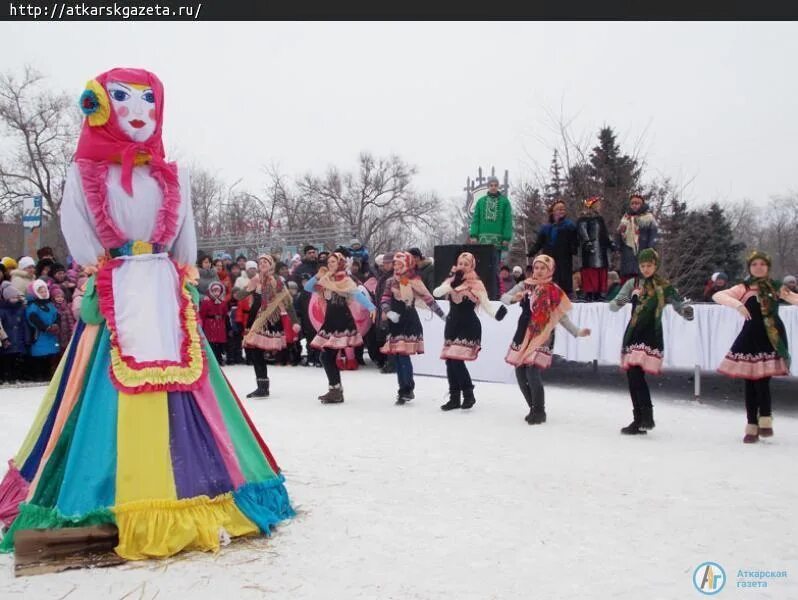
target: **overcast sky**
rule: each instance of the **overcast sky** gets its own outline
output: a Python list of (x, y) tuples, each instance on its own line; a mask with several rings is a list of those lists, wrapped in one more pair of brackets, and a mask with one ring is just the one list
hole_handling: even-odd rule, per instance
[(549, 114), (573, 116), (575, 133), (592, 132), (605, 123), (615, 128), (627, 152), (643, 134), (650, 174), (670, 175), (690, 185), (687, 198), (698, 203), (748, 198), (761, 205), (772, 195), (798, 189), (795, 146), (798, 139), (798, 23), (523, 23), (430, 22), (426, 23), (4, 23), (0, 26), (0, 64), (5, 71), (31, 64), (46, 74), (53, 85), (78, 96), (86, 80), (115, 66), (144, 67), (159, 75), (166, 87), (165, 143), (173, 158), (203, 164), (230, 182), (242, 176), (247, 187), (255, 190), (264, 180), (261, 166), (274, 162), (289, 176), (335, 164), (353, 168), (360, 150), (398, 154), (418, 167), (417, 187), (448, 197), (460, 197), (466, 179), (479, 165), (508, 169), (513, 179), (531, 174), (536, 164), (547, 166), (554, 137)]

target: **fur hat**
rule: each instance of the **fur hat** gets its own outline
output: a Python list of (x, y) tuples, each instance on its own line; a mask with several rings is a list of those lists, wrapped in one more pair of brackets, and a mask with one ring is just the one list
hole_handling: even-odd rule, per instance
[(36, 264), (33, 258), (25, 256), (20, 259), (18, 264), (18, 268), (22, 270), (33, 267), (35, 269)]
[(258, 269), (258, 265), (256, 261), (248, 260), (245, 265), (245, 270), (252, 269)]

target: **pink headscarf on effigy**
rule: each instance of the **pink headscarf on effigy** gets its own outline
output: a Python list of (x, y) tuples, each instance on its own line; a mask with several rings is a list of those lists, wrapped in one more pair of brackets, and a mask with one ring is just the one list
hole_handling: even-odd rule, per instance
[[(116, 68), (103, 73), (87, 83), (80, 99), (80, 107), (86, 117), (84, 121), (75, 156), (89, 208), (95, 218), (98, 237), (106, 248), (119, 247), (128, 241), (109, 216), (106, 198), (106, 179), (109, 165), (113, 163), (121, 164), (121, 186), (132, 197), (132, 172), (135, 165), (150, 164), (149, 173), (158, 183), (164, 198), (150, 241), (156, 243), (168, 243), (176, 234), (178, 219), (178, 209), (181, 200), (177, 164), (172, 162), (166, 162), (162, 138), (164, 99), (163, 85), (155, 74), (142, 69)], [(153, 92), (154, 108), (151, 117), (155, 122), (153, 133), (145, 141), (134, 141), (123, 129), (108, 94), (107, 87), (112, 82), (148, 87)]]

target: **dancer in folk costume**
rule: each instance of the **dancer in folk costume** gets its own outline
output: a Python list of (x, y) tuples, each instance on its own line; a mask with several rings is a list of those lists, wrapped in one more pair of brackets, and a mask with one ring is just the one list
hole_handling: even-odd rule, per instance
[(566, 315), (573, 307), (565, 291), (552, 281), (556, 268), (554, 259), (547, 255), (539, 255), (533, 260), (531, 277), (518, 284), (500, 298), (504, 304), (521, 302), (521, 314), (516, 332), (505, 359), (507, 363), (514, 367), (518, 384), (530, 410), (524, 420), (531, 425), (546, 423), (545, 395), (541, 372), (551, 366), (554, 329), (559, 322), (573, 337), (585, 337), (590, 335), (590, 329), (579, 329)]
[(793, 292), (779, 282), (770, 278), (771, 259), (766, 253), (755, 251), (749, 257), (747, 262), (749, 274), (743, 282), (714, 294), (713, 299), (717, 303), (734, 308), (746, 319), (742, 329), (718, 368), (719, 372), (729, 376), (745, 379), (745, 401), (747, 416), (747, 424), (743, 441), (747, 443), (757, 442), (760, 437), (772, 437), (773, 431), (770, 386), (770, 377), (788, 375), (790, 359), (785, 328), (778, 314), (779, 298), (791, 304), (798, 304), (798, 293)]
[(626, 281), (617, 295), (608, 305), (614, 313), (628, 302), (632, 301), (632, 315), (624, 333), (621, 361), (621, 368), (626, 371), (633, 408), (633, 421), (621, 430), (621, 434), (632, 435), (644, 434), (655, 427), (650, 391), (645, 378), (645, 373), (657, 375), (661, 373), (664, 353), (662, 314), (666, 304), (671, 304), (676, 312), (688, 321), (693, 319), (693, 307), (667, 280), (657, 273), (659, 266), (659, 257), (656, 251), (649, 248), (641, 251), (639, 255), (639, 276)]
[(268, 397), (270, 393), (270, 382), (268, 377), (267, 354), (279, 352), (287, 348), (287, 336), (293, 337), (301, 329), (293, 305), (293, 300), (288, 289), (280, 278), (275, 276), (275, 261), (271, 255), (263, 254), (258, 257), (258, 274), (249, 280), (245, 293), (238, 298), (243, 299), (252, 294), (253, 299), (248, 318), (243, 344), (254, 368), (257, 386), (255, 390), (247, 394), (247, 398), (257, 398)]
[(492, 317), (501, 322), (508, 310), (502, 305), (496, 310), (490, 302), (485, 286), (476, 273), (476, 260), (472, 253), (464, 252), (459, 255), (450, 275), (444, 282), (433, 291), (434, 296), (440, 298), (446, 296), (450, 302), (450, 310), (446, 318), (444, 333), (445, 342), (440, 358), (446, 361), (449, 388), (449, 401), (440, 407), (445, 411), (459, 408), (469, 409), (475, 404), (474, 387), (465, 362), (476, 360), (480, 351), (482, 330), (481, 323), (475, 311), (479, 306)]
[(423, 328), (416, 307), (416, 303), (426, 306), (443, 320), (446, 316), (415, 270), (415, 258), (408, 252), (396, 252), (394, 256), (394, 276), (387, 281), (381, 300), (382, 320), (388, 320), (388, 331), (385, 342), (381, 350), (383, 354), (395, 356), (397, 377), (399, 387), (396, 404), (401, 405), (413, 399), (415, 386), (411, 356), (424, 353)]
[(305, 291), (314, 292), (309, 309), (312, 319), (316, 313), (321, 313), (318, 331), (310, 346), (321, 352), (321, 360), (328, 379), (329, 391), (318, 399), (324, 404), (342, 403), (344, 399), (339, 366), (336, 361), (339, 351), (363, 345), (363, 337), (358, 328), (358, 321), (363, 322), (362, 310), (358, 310), (359, 305), (364, 307), (372, 322), (376, 316), (376, 307), (358, 287), (354, 281), (346, 272), (347, 264), (346, 257), (339, 252), (334, 252), (327, 258), (327, 266), (319, 269), (318, 273), (309, 279), (305, 285)]
[(32, 427), (0, 486), (0, 519), (11, 527), (2, 539), (2, 550), (11, 551), (16, 531), (38, 528), (59, 528), (109, 523), (118, 526), (117, 554), (127, 559), (166, 557), (185, 549), (217, 550), (223, 538), (266, 532), (293, 513), (278, 467), (223, 374), (197, 324), (198, 293), (191, 283), (196, 246), (188, 173), (165, 160), (161, 138), (164, 97), (161, 81), (152, 73), (138, 69), (113, 69), (90, 81), (80, 99), (85, 118), (74, 162), (69, 169), (62, 203), (62, 229), (73, 258), (95, 270), (81, 304), (81, 320), (50, 385)]

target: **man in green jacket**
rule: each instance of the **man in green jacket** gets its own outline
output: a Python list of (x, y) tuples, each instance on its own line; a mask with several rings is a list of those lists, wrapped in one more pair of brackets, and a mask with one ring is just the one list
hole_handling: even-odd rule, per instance
[(488, 193), (477, 201), (474, 211), (472, 223), (470, 229), (470, 243), (493, 244), (499, 253), (508, 251), (512, 235), (512, 208), (509, 199), (500, 193), (498, 178), (491, 176), (488, 180)]

